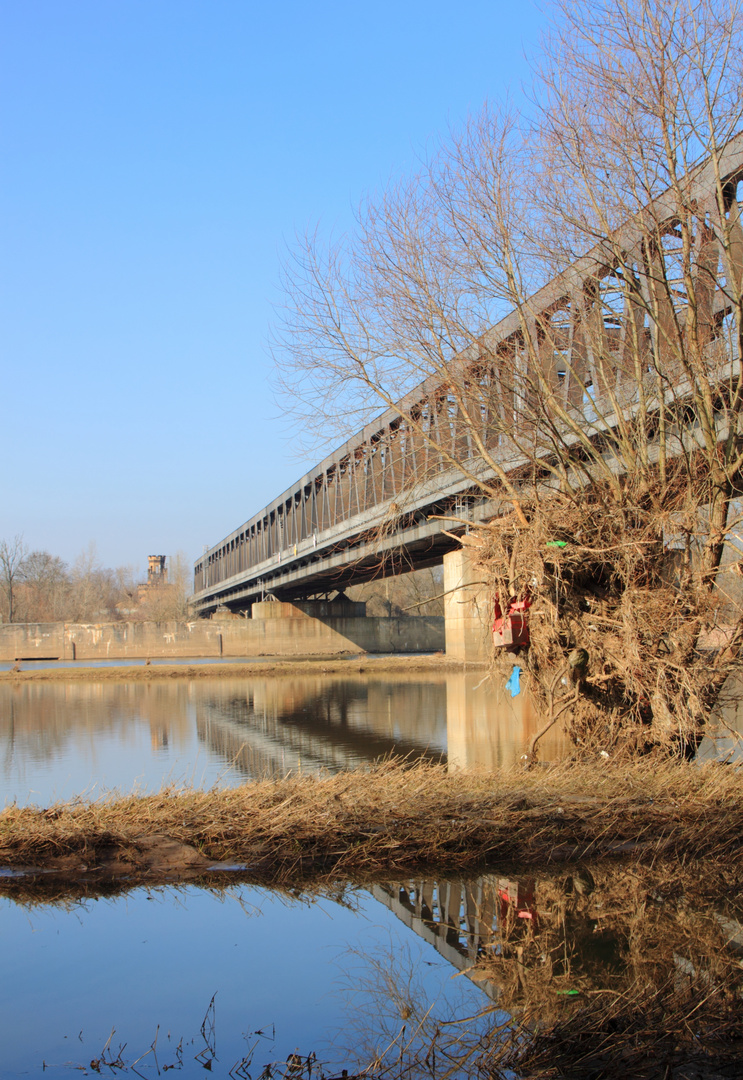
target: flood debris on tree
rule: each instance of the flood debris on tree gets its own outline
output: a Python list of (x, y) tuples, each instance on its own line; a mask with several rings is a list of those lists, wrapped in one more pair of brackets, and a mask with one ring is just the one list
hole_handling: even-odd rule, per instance
[[(529, 748), (535, 758), (540, 737), (562, 718), (576, 747), (594, 751), (637, 753), (657, 748), (692, 758), (726, 679), (739, 662), (743, 631), (740, 613), (716, 585), (718, 573), (707, 573), (702, 557), (704, 523), (700, 495), (681, 483), (674, 488), (656, 483), (638, 491), (629, 486), (617, 492), (597, 484), (575, 496), (563, 495), (522, 500), (519, 513), (513, 512), (474, 528), (467, 541), (496, 601), (495, 658), (509, 665), (517, 653), (531, 696), (546, 721)], [(503, 646), (499, 624), (504, 609), (518, 610), (528, 604), (528, 611), (518, 611), (518, 620), (528, 618), (528, 625)]]

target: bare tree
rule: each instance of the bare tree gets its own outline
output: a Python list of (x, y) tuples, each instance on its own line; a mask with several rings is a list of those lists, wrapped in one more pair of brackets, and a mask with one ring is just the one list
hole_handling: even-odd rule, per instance
[(533, 640), (526, 663), (549, 725), (567, 714), (576, 741), (634, 739), (636, 746), (672, 738), (685, 748), (695, 737), (743, 641), (741, 618), (719, 635), (723, 556), (738, 523), (733, 505), (743, 482), (743, 244), (738, 191), (743, 174), (743, 28), (739, 3), (716, 0), (679, 4), (663, 0), (557, 0), (551, 31), (535, 67), (534, 100), (527, 116), (490, 107), (448, 137), (418, 172), (360, 206), (355, 234), (324, 245), (316, 232), (301, 239), (286, 265), (286, 301), (274, 342), (279, 371), (305, 430), (344, 431), (381, 404), (399, 413), (398, 444), (416, 463), (410, 483), (419, 485), (453, 473), (491, 503), (493, 516), (474, 543), (499, 603), (529, 600)]
[(351, 587), (347, 591), (349, 599), (365, 602), (367, 606), (367, 614), (371, 616), (392, 616), (396, 617), (426, 615), (431, 616), (442, 616), (444, 612), (443, 597), (443, 574), (440, 568), (425, 568), (413, 571)]
[[(0, 587), (5, 597), (8, 621), (37, 622), (118, 620), (137, 608), (137, 571), (131, 567), (107, 568), (100, 563), (94, 542), (79, 555), (71, 568), (59, 557), (41, 549), (28, 552), (22, 538), (18, 535), (12, 542), (0, 541)], [(168, 594), (167, 618), (179, 618), (187, 611), (187, 595), (190, 576), (184, 555), (180, 552), (175, 561), (174, 576), (175, 584)]]
[(70, 581), (68, 568), (61, 558), (51, 555), (48, 551), (34, 550), (23, 558), (20, 575), (19, 601), (20, 619), (26, 622), (38, 622), (57, 621), (66, 618), (70, 600)]
[(13, 623), (15, 614), (14, 605), (16, 588), (20, 577), (23, 560), (26, 554), (26, 549), (22, 535), (17, 535), (10, 541), (4, 539), (0, 541), (0, 583), (5, 599), (7, 622)]
[(109, 568), (102, 565), (98, 556), (95, 543), (91, 542), (75, 561), (70, 572), (70, 598), (68, 608), (68, 619), (75, 621), (105, 621), (118, 620), (121, 616), (116, 604), (131, 600), (136, 589), (135, 572), (129, 567)]

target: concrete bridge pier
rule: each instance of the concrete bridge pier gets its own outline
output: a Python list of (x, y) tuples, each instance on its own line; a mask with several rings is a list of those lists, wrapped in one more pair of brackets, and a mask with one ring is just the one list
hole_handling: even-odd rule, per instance
[(466, 547), (444, 555), (443, 562), (444, 570), (446, 655), (450, 658), (473, 663), (484, 663), (489, 661), (492, 654), (492, 638), (493, 604), (488, 588), (483, 582), (483, 571), (474, 565), (473, 557)]

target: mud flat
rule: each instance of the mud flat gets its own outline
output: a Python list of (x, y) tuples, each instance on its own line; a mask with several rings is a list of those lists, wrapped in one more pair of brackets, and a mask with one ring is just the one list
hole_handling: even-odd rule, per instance
[[(176, 664), (165, 663), (90, 667), (64, 666), (35, 669), (20, 663), (15, 669), (0, 672), (0, 683), (59, 681), (150, 681), (175, 678), (196, 679), (282, 675), (357, 674), (439, 671), (461, 671), (464, 665), (441, 654), (410, 656), (350, 657), (340, 654), (334, 657), (222, 663), (185, 662)], [(469, 664), (468, 668), (482, 666)]]

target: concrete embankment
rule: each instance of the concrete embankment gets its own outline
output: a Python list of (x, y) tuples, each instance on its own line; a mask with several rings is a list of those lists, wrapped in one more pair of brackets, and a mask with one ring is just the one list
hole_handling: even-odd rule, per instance
[(153, 623), (133, 622), (90, 624), (53, 623), (0, 625), (0, 661), (45, 660), (113, 660), (159, 658), (319, 657), (353, 653), (428, 653), (443, 650), (445, 645), (444, 619), (440, 617), (376, 618), (369, 617), (307, 616), (300, 612), (297, 616)]

